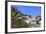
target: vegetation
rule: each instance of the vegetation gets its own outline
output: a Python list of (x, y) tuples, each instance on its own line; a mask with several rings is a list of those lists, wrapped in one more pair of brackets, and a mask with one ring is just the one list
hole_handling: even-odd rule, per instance
[[(25, 17), (22, 17), (25, 15), (23, 14), (18, 10), (17, 11), (17, 7), (16, 9), (12, 7), (11, 8), (11, 27), (14, 28), (23, 28), (28, 27), (28, 25), (23, 19), (25, 19)], [(21, 18), (21, 19), (19, 18), (20, 16)]]

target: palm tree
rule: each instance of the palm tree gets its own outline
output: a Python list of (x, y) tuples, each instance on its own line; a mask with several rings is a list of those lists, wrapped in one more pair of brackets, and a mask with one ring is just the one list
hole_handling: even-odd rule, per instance
[[(12, 14), (11, 18), (12, 16), (11, 20), (11, 24), (12, 26), (10, 27), (15, 28), (16, 27), (17, 28), (24, 27), (28, 27), (28, 24), (24, 21), (22, 20), (26, 18), (22, 16), (24, 16), (24, 14), (19, 11), (21, 10), (18, 10), (18, 8), (13, 7), (15, 8), (11, 7), (11, 16)], [(20, 17), (20, 16), (24, 18), (22, 19), (16, 19)]]

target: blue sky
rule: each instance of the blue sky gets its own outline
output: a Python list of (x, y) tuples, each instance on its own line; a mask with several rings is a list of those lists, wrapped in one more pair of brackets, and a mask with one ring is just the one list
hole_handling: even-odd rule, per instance
[(39, 6), (26, 6), (16, 5), (12, 5), (12, 7), (14, 7), (21, 11), (23, 14), (35, 16), (41, 15), (41, 7)]

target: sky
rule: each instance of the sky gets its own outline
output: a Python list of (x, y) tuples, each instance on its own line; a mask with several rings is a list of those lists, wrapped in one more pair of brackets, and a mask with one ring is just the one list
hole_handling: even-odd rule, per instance
[(21, 11), (21, 13), (28, 15), (36, 16), (41, 15), (41, 7), (39, 6), (27, 6), (15, 5), (11, 5)]

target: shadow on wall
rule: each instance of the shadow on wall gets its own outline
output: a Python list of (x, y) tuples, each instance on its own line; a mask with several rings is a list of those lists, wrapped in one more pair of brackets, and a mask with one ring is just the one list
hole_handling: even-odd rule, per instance
[(4, 0), (7, 1), (18, 1), (16, 0)]
[(9, 34), (19, 34), (17, 33), (6, 33)]

